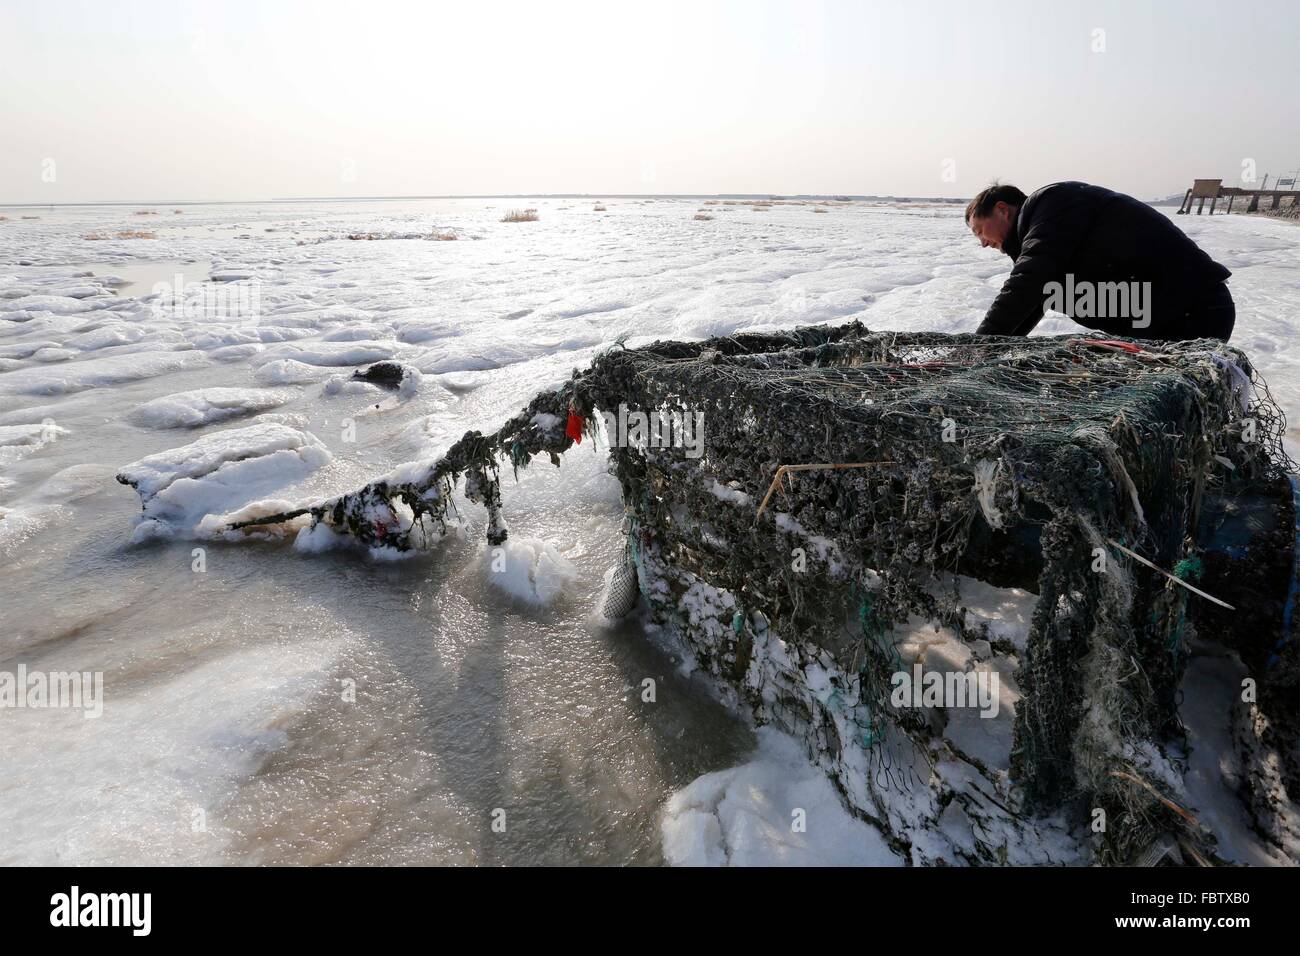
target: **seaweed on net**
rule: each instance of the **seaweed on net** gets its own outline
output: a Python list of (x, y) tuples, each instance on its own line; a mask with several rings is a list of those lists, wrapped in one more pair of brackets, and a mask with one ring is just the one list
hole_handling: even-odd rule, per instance
[[(963, 334), (872, 332), (857, 324), (610, 349), (556, 390), (541, 393), (493, 435), (469, 432), (438, 461), (411, 467), (338, 498), (230, 526), (254, 530), (306, 515), (368, 545), (408, 550), (445, 525), (453, 488), (463, 475), (467, 497), (487, 507), (489, 542), (504, 542), (499, 462), (522, 468), (543, 451), (554, 461), (584, 434), (595, 434), (596, 415), (624, 409), (704, 417), (704, 453), (694, 458), (682, 444), (639, 440), (610, 447), (611, 466), (633, 525), (643, 586), (653, 567), (660, 580), (648, 596), (658, 615), (685, 630), (703, 668), (743, 688), (765, 632), (779, 633), (829, 654), (840, 672), (857, 677), (854, 719), (862, 735), (826, 745), (871, 751), (884, 786), (903, 786), (883, 749), (882, 715), (908, 736), (925, 733), (912, 719), (886, 706), (889, 675), (898, 665), (885, 634), (914, 614), (935, 621), (946, 613), (930, 589), (939, 570), (979, 574), (980, 555), (970, 553), (973, 527), (1037, 526), (1041, 543), (1036, 605), (1018, 678), (1023, 697), (1015, 718), (1012, 770), (1030, 808), (1101, 806), (1111, 819), (1099, 858), (1117, 862), (1157, 833), (1173, 830), (1204, 846), (1205, 836), (1169, 809), (1147, 745), (1177, 730), (1176, 695), (1182, 672), (1186, 592), (1107, 547), (1112, 540), (1166, 569), (1195, 554), (1194, 528), (1203, 489), (1226, 482), (1272, 481), (1295, 467), (1281, 447), (1286, 420), (1243, 352), (1215, 340), (1129, 344), (1064, 336), (1014, 339)], [(789, 695), (771, 706), (750, 686), (755, 712), (809, 726), (826, 723), (826, 707)], [(700, 582), (727, 597), (712, 622), (682, 608)], [(858, 600), (859, 627), (846, 629), (834, 610)], [(842, 466), (803, 471), (770, 488), (782, 465)], [(808, 569), (792, 571), (791, 553), (803, 548)], [(773, 508), (758, 513), (770, 491)]]

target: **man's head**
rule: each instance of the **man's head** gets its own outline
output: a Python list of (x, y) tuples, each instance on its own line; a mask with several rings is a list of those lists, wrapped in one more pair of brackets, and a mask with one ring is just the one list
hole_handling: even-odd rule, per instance
[(979, 193), (966, 207), (965, 216), (966, 222), (983, 247), (991, 247), (1004, 252), (1004, 244), (1013, 228), (1018, 211), (1026, 199), (1025, 194), (1015, 186), (995, 183)]

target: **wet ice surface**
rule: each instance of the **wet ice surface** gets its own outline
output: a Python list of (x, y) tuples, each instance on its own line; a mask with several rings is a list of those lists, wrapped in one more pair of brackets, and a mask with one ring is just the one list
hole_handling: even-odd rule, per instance
[[(714, 221), (693, 221), (699, 201), (608, 200), (603, 214), (583, 200), (535, 200), (539, 223), (499, 223), (518, 199), (389, 203), (191, 206), (140, 217), (129, 207), (9, 211), (0, 231), (0, 667), (105, 672), (104, 717), (54, 710), (0, 710), (0, 862), (604, 862), (717, 861), (705, 817), (681, 818), (668, 805), (714, 813), (732, 861), (827, 862), (815, 832), (798, 846), (772, 829), (795, 798), (826, 807), (813, 782), (779, 770), (790, 754), (756, 737), (634, 620), (608, 629), (593, 617), (603, 574), (620, 553), (618, 486), (586, 443), (565, 457), (561, 470), (538, 462), (505, 487), (518, 574), (494, 580), (483, 542), (481, 509), (461, 501), (467, 527), (427, 557), (384, 563), (350, 551), (191, 540), (197, 510), (239, 505), (239, 487), (215, 479), (161, 493), (165, 525), (131, 543), (142, 516), (138, 495), (112, 480), (122, 466), (225, 432), (257, 426), (311, 436), (322, 453), (255, 474), (256, 497), (294, 501), (349, 489), (408, 460), (431, 457), (470, 428), (490, 429), (615, 339), (687, 338), (859, 318), (873, 328), (960, 330), (975, 326), (1010, 264), (969, 239), (957, 208), (852, 206), (813, 216), (808, 207), (712, 207)], [(1300, 283), (1300, 230), (1266, 219), (1180, 217), (1178, 222), (1231, 269), (1239, 316), (1234, 343), (1246, 348), (1295, 422), (1299, 400), (1290, 312)], [(258, 313), (228, 318), (159, 311), (155, 283), (217, 289), (256, 279)], [(424, 373), (418, 391), (403, 397), (347, 378), (355, 364), (392, 357)], [(859, 859), (890, 860), (890, 853), (868, 840)], [(862, 827), (825, 812), (832, 833)], [(345, 239), (358, 233), (458, 238)], [(761, 796), (750, 808), (726, 800), (727, 793)], [(645, 679), (656, 680), (656, 702), (641, 700)], [(151, 231), (156, 238), (115, 238), (124, 230)], [(495, 809), (505, 809), (505, 833), (493, 831)], [(1050, 333), (1074, 328), (1059, 319), (1040, 327)]]

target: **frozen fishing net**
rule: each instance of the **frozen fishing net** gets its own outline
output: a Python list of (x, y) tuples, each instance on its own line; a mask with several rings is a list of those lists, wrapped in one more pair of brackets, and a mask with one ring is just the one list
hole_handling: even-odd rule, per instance
[[(1209, 485), (1275, 480), (1292, 467), (1281, 446), (1285, 420), (1242, 352), (1216, 340), (1137, 344), (1066, 337), (1001, 338), (962, 334), (872, 332), (855, 324), (608, 350), (557, 390), (541, 394), (492, 436), (470, 431), (437, 462), (412, 467), (339, 498), (234, 525), (249, 531), (308, 516), (371, 546), (406, 550), (445, 527), (454, 484), (464, 475), (466, 496), (488, 508), (488, 541), (504, 541), (499, 469), (524, 467), (540, 453), (554, 460), (607, 416), (613, 472), (621, 483), (643, 593), (654, 614), (683, 633), (702, 668), (735, 686), (759, 716), (796, 730), (835, 767), (863, 751), (876, 787), (908, 786), (908, 774), (887, 739), (925, 735), (923, 725), (888, 705), (889, 677), (901, 666), (889, 632), (916, 617), (962, 628), (961, 600), (936, 589), (937, 572), (956, 572), (996, 583), (1025, 582), (1039, 594), (1021, 667), (1011, 767), (1030, 808), (1104, 808), (1108, 821), (1100, 859), (1119, 862), (1171, 831), (1198, 841), (1203, 836), (1167, 795), (1154, 742), (1177, 732), (1177, 690), (1185, 662), (1186, 590), (1128, 555), (1132, 551), (1163, 570), (1195, 557), (1194, 531), (1202, 494)], [(832, 675), (813, 694), (810, 673)]]

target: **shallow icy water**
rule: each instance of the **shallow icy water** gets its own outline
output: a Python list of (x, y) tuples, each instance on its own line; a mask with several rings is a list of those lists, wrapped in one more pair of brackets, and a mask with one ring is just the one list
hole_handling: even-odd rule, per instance
[[(513, 541), (550, 543), (573, 567), (572, 581), (545, 603), (528, 603), (494, 586), (483, 542), (481, 509), (465, 504), (466, 529), (428, 557), (385, 563), (346, 551), (304, 555), (286, 544), (194, 542), (181, 527), (171, 538), (130, 544), (140, 499), (112, 477), (123, 464), (258, 420), (280, 421), (317, 436), (333, 457), (275, 494), (293, 500), (349, 489), (404, 461), (431, 457), (470, 428), (491, 428), (617, 337), (693, 337), (857, 317), (873, 328), (973, 329), (1009, 264), (970, 240), (956, 207), (843, 206), (815, 215), (808, 206), (708, 206), (714, 221), (693, 221), (699, 200), (609, 200), (602, 214), (588, 200), (496, 200), (210, 206), (137, 217), (131, 207), (6, 211), (0, 230), (0, 667), (105, 672), (104, 717), (54, 710), (0, 710), (0, 862), (654, 862), (691, 856), (662, 842), (661, 815), (668, 798), (703, 775), (745, 762), (757, 745), (752, 731), (681, 670), (673, 652), (633, 621), (610, 629), (592, 617), (603, 573), (620, 552), (618, 487), (586, 443), (558, 470), (539, 462), (505, 485)], [(1291, 224), (1242, 217), (1178, 220), (1234, 273), (1239, 345), (1251, 353), (1295, 423), (1300, 405), (1290, 314), (1300, 285), (1300, 232)], [(257, 280), (256, 316), (186, 316), (153, 308), (152, 283), (170, 280), (179, 263), (187, 282)], [(422, 369), (421, 391), (392, 410), (369, 412), (388, 393), (326, 384), (359, 364), (389, 355)], [(147, 402), (210, 388), (241, 389), (228, 408), (188, 404), (203, 425)], [(506, 208), (537, 206), (537, 223), (500, 224)], [(157, 238), (85, 239), (138, 228)], [(766, 776), (756, 771), (727, 785), (754, 789)], [(656, 681), (656, 701), (642, 701), (644, 679)], [(457, 242), (389, 237), (453, 234)], [(806, 846), (780, 858), (813, 860)]]

